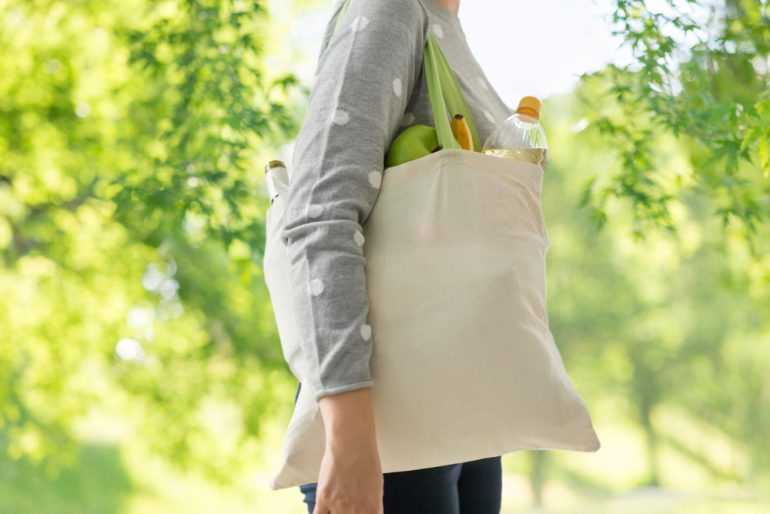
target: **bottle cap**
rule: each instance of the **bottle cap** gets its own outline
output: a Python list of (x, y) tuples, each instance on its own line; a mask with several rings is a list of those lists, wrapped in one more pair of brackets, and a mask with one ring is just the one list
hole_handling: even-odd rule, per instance
[(272, 168), (284, 168), (286, 167), (283, 161), (279, 160), (275, 159), (277, 160), (271, 160), (265, 164), (265, 173), (269, 172)]
[(541, 106), (541, 102), (537, 98), (533, 96), (526, 96), (521, 99), (518, 107), (516, 111), (517, 113), (529, 116), (539, 120)]

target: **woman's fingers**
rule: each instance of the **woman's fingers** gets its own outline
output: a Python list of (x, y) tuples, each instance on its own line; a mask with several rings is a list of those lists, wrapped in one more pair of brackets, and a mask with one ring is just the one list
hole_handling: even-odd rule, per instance
[(328, 507), (327, 508), (323, 501), (316, 501), (314, 509), (312, 514), (330, 514)]

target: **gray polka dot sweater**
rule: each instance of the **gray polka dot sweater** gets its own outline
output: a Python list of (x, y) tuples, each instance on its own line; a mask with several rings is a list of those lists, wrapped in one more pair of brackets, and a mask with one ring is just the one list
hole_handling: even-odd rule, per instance
[(471, 112), (482, 143), (497, 125), (512, 113), (488, 82), (468, 46), (459, 17), (430, 0), (352, 0), (336, 31), (332, 34), (343, 0), (337, 1), (323, 39), (314, 82), (303, 122), (295, 142), (282, 236), (288, 248), (290, 274), (303, 356), (307, 359), (317, 400), (324, 396), (372, 386), (369, 362), (376, 333), (368, 323), (368, 302), (362, 227), (378, 197), (386, 151), (397, 134), (414, 123), (434, 125), (422, 64), (424, 47), (430, 30), (456, 75)]

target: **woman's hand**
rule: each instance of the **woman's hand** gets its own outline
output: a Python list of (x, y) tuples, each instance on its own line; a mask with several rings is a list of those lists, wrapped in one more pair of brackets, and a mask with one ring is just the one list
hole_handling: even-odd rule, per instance
[(383, 514), (383, 478), (377, 445), (374, 418), (371, 400), (371, 388), (362, 388), (357, 390), (322, 397), (319, 402), (325, 428), (326, 445), (321, 464), (313, 514)]

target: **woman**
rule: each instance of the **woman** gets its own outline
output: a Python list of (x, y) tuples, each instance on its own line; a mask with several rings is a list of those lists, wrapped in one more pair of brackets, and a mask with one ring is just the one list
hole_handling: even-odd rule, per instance
[(376, 442), (369, 363), (375, 333), (367, 322), (368, 309), (362, 227), (377, 198), (387, 150), (395, 136), (414, 123), (434, 125), (422, 63), (427, 34), (432, 33), (456, 74), (482, 142), (512, 111), (490, 86), (469, 48), (458, 16), (459, 0), (351, 0), (347, 11), (337, 20), (344, 0), (338, 0), (322, 44), (315, 81), (293, 154), (291, 183), (287, 198), (283, 232), (288, 248), (295, 307), (302, 337), (302, 353), (308, 360), (325, 429), (326, 446), (317, 483), (300, 485), (309, 514), (496, 514), (500, 512), (502, 481), (500, 457), (405, 472), (382, 473)]

